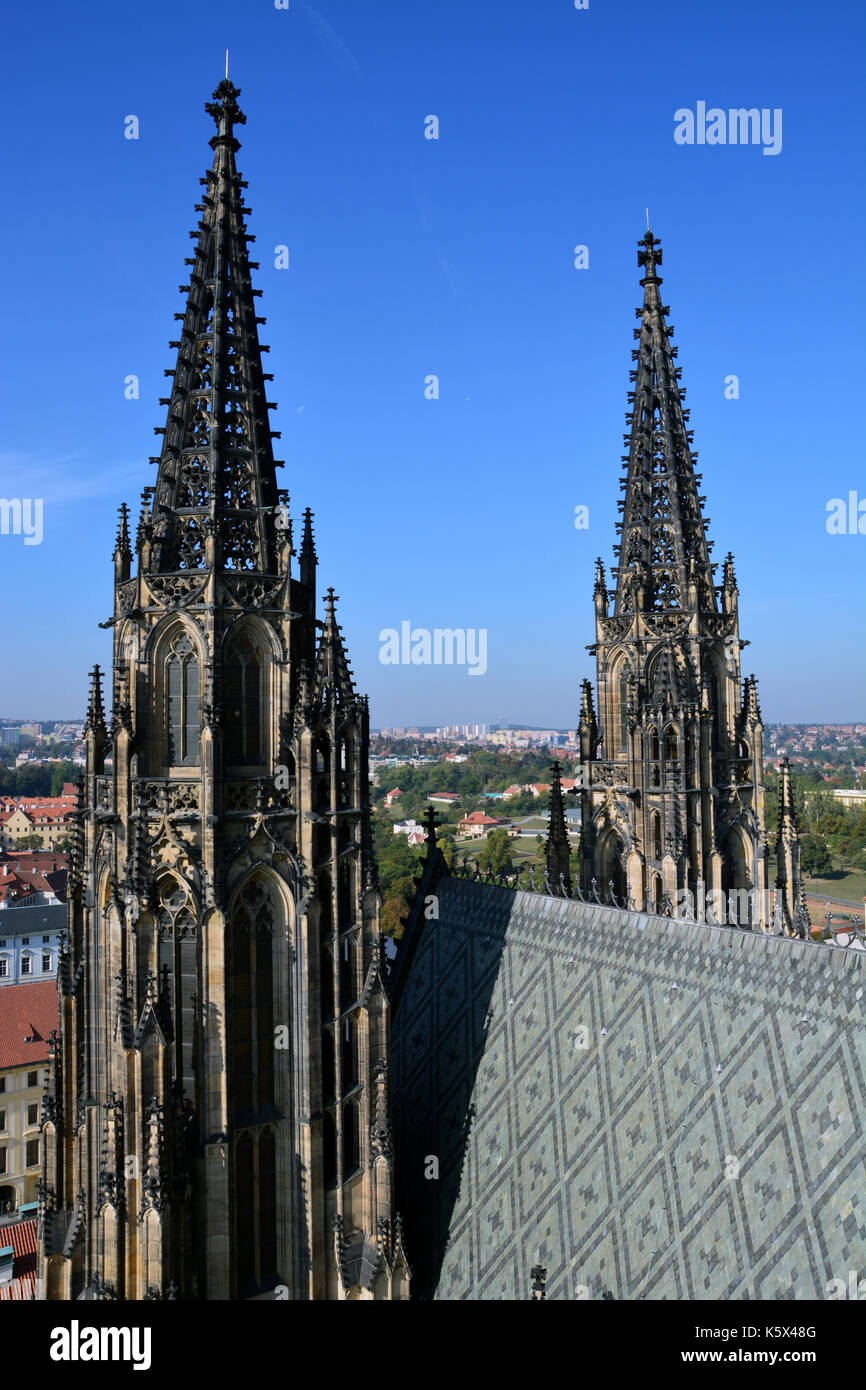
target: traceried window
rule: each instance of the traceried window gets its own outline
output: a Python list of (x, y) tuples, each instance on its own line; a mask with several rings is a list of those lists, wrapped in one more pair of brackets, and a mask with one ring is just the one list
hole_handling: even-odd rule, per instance
[(235, 1225), (238, 1250), (237, 1273), (239, 1297), (247, 1297), (264, 1288), (273, 1288), (276, 1278), (277, 1181), (275, 1137), (267, 1122), (277, 1118), (275, 1084), (274, 936), (282, 924), (280, 910), (262, 879), (254, 878), (243, 885), (233, 911), (231, 929), (232, 1004), (229, 1027), (228, 1068), (232, 1115), (239, 1132), (234, 1157)]
[(262, 760), (262, 711), (261, 707), (262, 663), (261, 654), (245, 634), (231, 644), (225, 671), (225, 685), (224, 718), (226, 734), (226, 759), (229, 764), (259, 764)]
[(626, 753), (628, 748), (628, 683), (630, 668), (627, 660), (622, 659), (617, 667), (613, 676), (613, 727), (615, 747), (611, 748), (610, 756), (615, 752), (622, 754)]
[(199, 758), (200, 719), (199, 708), (199, 664), (196, 650), (189, 636), (184, 632), (179, 632), (172, 642), (166, 664), (168, 762), (172, 765), (197, 765)]
[(651, 817), (652, 852), (655, 859), (660, 860), (662, 856), (662, 843), (661, 820), (659, 814), (654, 812)]

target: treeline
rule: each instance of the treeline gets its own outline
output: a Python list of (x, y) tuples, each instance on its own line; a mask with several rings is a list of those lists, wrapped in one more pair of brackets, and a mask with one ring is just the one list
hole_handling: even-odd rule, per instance
[(19, 768), (0, 767), (0, 795), (13, 797), (20, 799), (29, 797), (60, 796), (65, 782), (76, 783), (82, 770), (79, 765), (69, 760), (56, 763), (41, 765), (24, 765)]
[(398, 786), (408, 798), (424, 798), (428, 792), (453, 791), (465, 797), (477, 797), (486, 792), (503, 792), (511, 785), (550, 781), (553, 756), (549, 750), (543, 749), (520, 755), (482, 751), (473, 752), (466, 762), (454, 763), (441, 759), (434, 763), (416, 767), (405, 765), (381, 770), (373, 799), (380, 799), (390, 790)]
[[(796, 767), (793, 778), (794, 803), (801, 834), (801, 865), (805, 873), (811, 876), (828, 874), (835, 869), (866, 869), (866, 808), (847, 807), (837, 800), (819, 772), (810, 768)], [(775, 848), (779, 803), (778, 791), (779, 779), (774, 769), (768, 769), (766, 775), (765, 819), (771, 851)]]

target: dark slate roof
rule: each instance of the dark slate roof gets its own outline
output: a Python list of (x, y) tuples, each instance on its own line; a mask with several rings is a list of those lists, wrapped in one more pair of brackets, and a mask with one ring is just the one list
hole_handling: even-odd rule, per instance
[(66, 902), (50, 905), (41, 904), (5, 910), (0, 919), (0, 938), (27, 935), (34, 937), (66, 931), (68, 911)]
[[(866, 1042), (863, 1026), (866, 955), (824, 945), (643, 915), (442, 876), (428, 864), (395, 966), (392, 1056), (397, 1175), (415, 1296), (445, 1299), (526, 1299), (535, 1264), (547, 1268), (547, 1298), (756, 1299), (826, 1297), (826, 1281), (866, 1265)], [(421, 909), (435, 894), (438, 919)]]

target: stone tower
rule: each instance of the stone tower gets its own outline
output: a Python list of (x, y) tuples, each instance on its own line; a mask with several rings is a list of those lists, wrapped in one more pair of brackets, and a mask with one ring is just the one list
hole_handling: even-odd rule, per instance
[(40, 1261), (45, 1297), (131, 1299), (406, 1298), (409, 1279), (393, 1197), (388, 1065), (388, 1018), (376, 878), (369, 831), (367, 702), (356, 693), (329, 590), (323, 623), (316, 618), (316, 558), (311, 513), (306, 510), (296, 570), (287, 492), (278, 488), (258, 327), (242, 189), (235, 163), (238, 89), (226, 79), (206, 108), (217, 124), (212, 165), (204, 180), (173, 369), (155, 485), (144, 490), (134, 566), (126, 509), (122, 506), (114, 553), (113, 682), (110, 721), (104, 715), (100, 672), (93, 672), (86, 730), (87, 757), (70, 878), (68, 938), (59, 976), (60, 1025), (45, 1106)]
[(637, 311), (626, 444), (614, 590), (608, 591), (603, 563), (597, 562), (594, 596), (595, 609), (598, 715), (589, 683), (584, 684), (580, 718), (583, 887), (595, 878), (603, 894), (611, 884), (617, 899), (660, 911), (687, 902), (686, 890), (698, 911), (708, 898), (716, 918), (767, 925), (762, 728), (755, 677), (741, 678), (737, 588), (732, 555), (724, 561), (721, 585), (716, 585), (695, 461), (673, 335), (660, 294), (661, 245), (649, 231), (639, 244), (643, 305)]

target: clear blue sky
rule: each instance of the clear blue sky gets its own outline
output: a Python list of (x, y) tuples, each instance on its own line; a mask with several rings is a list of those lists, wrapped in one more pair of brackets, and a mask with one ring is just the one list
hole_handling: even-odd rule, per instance
[[(724, 5), (597, 0), (578, 12), (570, 0), (319, 0), (278, 11), (270, 0), (153, 0), (138, 6), (90, 3), (8, 7), (3, 20), (5, 205), (0, 496), (44, 498), (44, 543), (0, 535), (6, 635), (0, 715), (50, 718), (83, 712), (88, 668), (110, 662), (111, 558), (117, 505), (151, 483), (176, 311), (213, 124), (202, 108), (222, 74), (226, 46), (249, 124), (239, 132), (266, 328), (292, 510), (315, 509), (322, 587), (334, 585), (359, 686), (371, 695), (373, 726), (483, 720), (574, 724), (579, 679), (592, 673), (594, 556), (611, 563), (635, 307), (640, 299), (635, 251), (647, 204), (664, 248), (664, 298), (671, 308), (717, 561), (731, 548), (737, 559), (745, 669), (758, 674), (765, 720), (863, 719), (866, 537), (826, 534), (827, 500), (866, 492), (864, 457), (864, 7), (858, 1), (736, 0)], [(487, 629), (488, 672), (379, 664), (379, 630), (401, 624)], [(697, 105), (783, 109), (783, 151), (674, 144), (674, 111)], [(273, 246), (289, 244), (290, 270), (274, 269)], [(589, 270), (573, 269), (574, 245), (590, 247)], [(140, 140), (122, 138), (126, 115), (140, 117)], [(124, 400), (126, 375), (140, 376), (140, 400)], [(440, 400), (424, 400), (424, 378), (439, 375)], [(589, 506), (589, 531), (573, 528), (576, 505)], [(424, 140), (424, 118), (439, 117), (440, 140)], [(726, 375), (739, 376), (740, 399), (724, 399)]]

